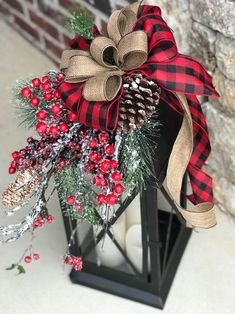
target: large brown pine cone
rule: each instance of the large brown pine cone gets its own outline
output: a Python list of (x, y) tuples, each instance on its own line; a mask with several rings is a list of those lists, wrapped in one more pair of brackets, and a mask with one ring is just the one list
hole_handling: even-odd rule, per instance
[(119, 131), (123, 131), (124, 133), (128, 133), (137, 128), (142, 126), (146, 121), (150, 119), (152, 115), (155, 111), (160, 99), (160, 95), (161, 89), (154, 81), (148, 80), (143, 74), (137, 73), (130, 76), (125, 76), (123, 79), (123, 83), (124, 91), (120, 102), (120, 106), (119, 119), (117, 129)]

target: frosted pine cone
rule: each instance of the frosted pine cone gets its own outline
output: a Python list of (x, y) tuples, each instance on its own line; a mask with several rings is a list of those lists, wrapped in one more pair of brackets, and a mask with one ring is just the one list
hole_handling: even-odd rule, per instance
[(17, 175), (16, 180), (9, 185), (7, 189), (3, 192), (2, 199), (2, 204), (6, 206), (14, 206), (22, 202), (23, 201), (33, 193), (40, 185), (41, 181), (41, 177), (38, 170), (39, 169), (31, 168), (27, 170), (22, 174)]
[(159, 86), (153, 81), (149, 80), (141, 74), (137, 73), (130, 76), (125, 76), (123, 79), (123, 83), (124, 91), (120, 103), (119, 121), (118, 122), (117, 130), (122, 131), (128, 133), (137, 128), (142, 126), (146, 121), (150, 119), (160, 101), (160, 94), (161, 90)]

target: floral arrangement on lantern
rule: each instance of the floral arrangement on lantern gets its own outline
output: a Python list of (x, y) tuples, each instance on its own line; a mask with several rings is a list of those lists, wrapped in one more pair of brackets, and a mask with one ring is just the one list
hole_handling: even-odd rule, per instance
[[(3, 193), (2, 200), (6, 212), (9, 216), (26, 206), (30, 206), (30, 212), (17, 224), (0, 227), (0, 242), (5, 243), (17, 240), (27, 232), (32, 232), (32, 240), (36, 230), (41, 228), (46, 223), (52, 223), (54, 219), (47, 207), (48, 201), (56, 190), (61, 202), (69, 206), (66, 213), (78, 222), (85, 219), (91, 224), (106, 227), (108, 222), (115, 214), (115, 205), (121, 201), (121, 196), (125, 192), (129, 195), (135, 191), (141, 191), (149, 179), (154, 177), (154, 170), (152, 166), (152, 153), (157, 143), (152, 139), (160, 131), (157, 110), (158, 106), (169, 106), (183, 117), (183, 122), (171, 154), (167, 171), (167, 183), (168, 189), (180, 213), (188, 223), (195, 227), (210, 228), (216, 223), (213, 205), (212, 185), (211, 178), (201, 170), (210, 152), (210, 146), (206, 122), (196, 95), (217, 97), (211, 78), (202, 65), (190, 57), (179, 53), (171, 30), (162, 18), (160, 7), (147, 5), (137, 2), (129, 6), (113, 12), (108, 22), (106, 35), (101, 34), (87, 13), (80, 11), (74, 12), (68, 20), (68, 27), (77, 34), (70, 44), (68, 49), (63, 52), (60, 71), (50, 71), (42, 77), (37, 77), (18, 82), (14, 90), (14, 98), (18, 104), (18, 112), (23, 124), (36, 129), (40, 138), (28, 137), (26, 147), (12, 153), (12, 159), (9, 169), (10, 174), (17, 174), (16, 178)], [(191, 211), (180, 206), (180, 198), (182, 182), (185, 172), (189, 173), (193, 194), (188, 196), (194, 205)], [(29, 263), (40, 258), (40, 254), (34, 251), (31, 242), (19, 262), (15, 263), (9, 269), (17, 268), (20, 273), (25, 272), (21, 262)], [(74, 266), (75, 270), (82, 270), (82, 257), (70, 255), (69, 246), (64, 258), (65, 263)], [(51, 177), (55, 178), (53, 189), (48, 193)]]

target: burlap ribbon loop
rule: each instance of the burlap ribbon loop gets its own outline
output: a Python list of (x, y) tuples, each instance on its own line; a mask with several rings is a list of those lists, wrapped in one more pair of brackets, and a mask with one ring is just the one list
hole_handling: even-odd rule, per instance
[(122, 80), (121, 76), (122, 76), (124, 72), (118, 70), (116, 71), (104, 72), (93, 77), (89, 79), (86, 83), (83, 91), (83, 95), (85, 99), (89, 101), (93, 101), (93, 96), (91, 95), (96, 95), (97, 102), (98, 101), (102, 101), (105, 99), (109, 101), (110, 101), (116, 97), (120, 89), (122, 84)]
[[(94, 39), (90, 46), (90, 53), (79, 50), (68, 50), (64, 51), (62, 56), (61, 67), (66, 73), (65, 82), (72, 83), (86, 82), (83, 91), (84, 98), (88, 101), (110, 101), (114, 99), (121, 88), (122, 78), (126, 71), (137, 69), (147, 61), (148, 53), (148, 41), (147, 34), (143, 31), (138, 31), (132, 32), (133, 27), (137, 19), (137, 14), (139, 2), (124, 9), (115, 11), (111, 16), (108, 23), (108, 31), (109, 37), (99, 36)], [(105, 53), (112, 53), (115, 64), (107, 63)]]
[(91, 55), (96, 62), (102, 66), (105, 67), (109, 68), (110, 70), (114, 69), (118, 69), (119, 68), (115, 65), (112, 65), (106, 62), (105, 59), (105, 51), (106, 53), (108, 49), (113, 52), (113, 55), (117, 55), (118, 54), (118, 50), (116, 46), (114, 41), (112, 39), (102, 36), (98, 36), (100, 37), (96, 37), (92, 42), (90, 46), (90, 51)]
[(137, 20), (137, 16), (135, 12), (131, 10), (132, 9), (128, 7), (126, 8), (122, 8), (124, 9), (114, 11), (109, 20), (107, 26), (107, 30), (109, 37), (113, 39), (116, 44), (118, 44), (121, 39), (127, 34), (131, 32), (134, 25)]

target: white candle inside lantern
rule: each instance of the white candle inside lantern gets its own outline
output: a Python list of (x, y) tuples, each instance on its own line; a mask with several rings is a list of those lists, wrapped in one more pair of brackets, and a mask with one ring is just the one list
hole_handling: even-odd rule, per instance
[(129, 258), (132, 262), (139, 272), (142, 272), (142, 258), (143, 254), (141, 234), (141, 225), (139, 224), (138, 224), (131, 226), (128, 230), (126, 236), (126, 248), (127, 254)]
[(138, 194), (128, 207), (126, 210), (126, 222), (127, 230), (132, 226), (137, 224), (141, 224), (141, 216), (140, 199), (140, 194)]

